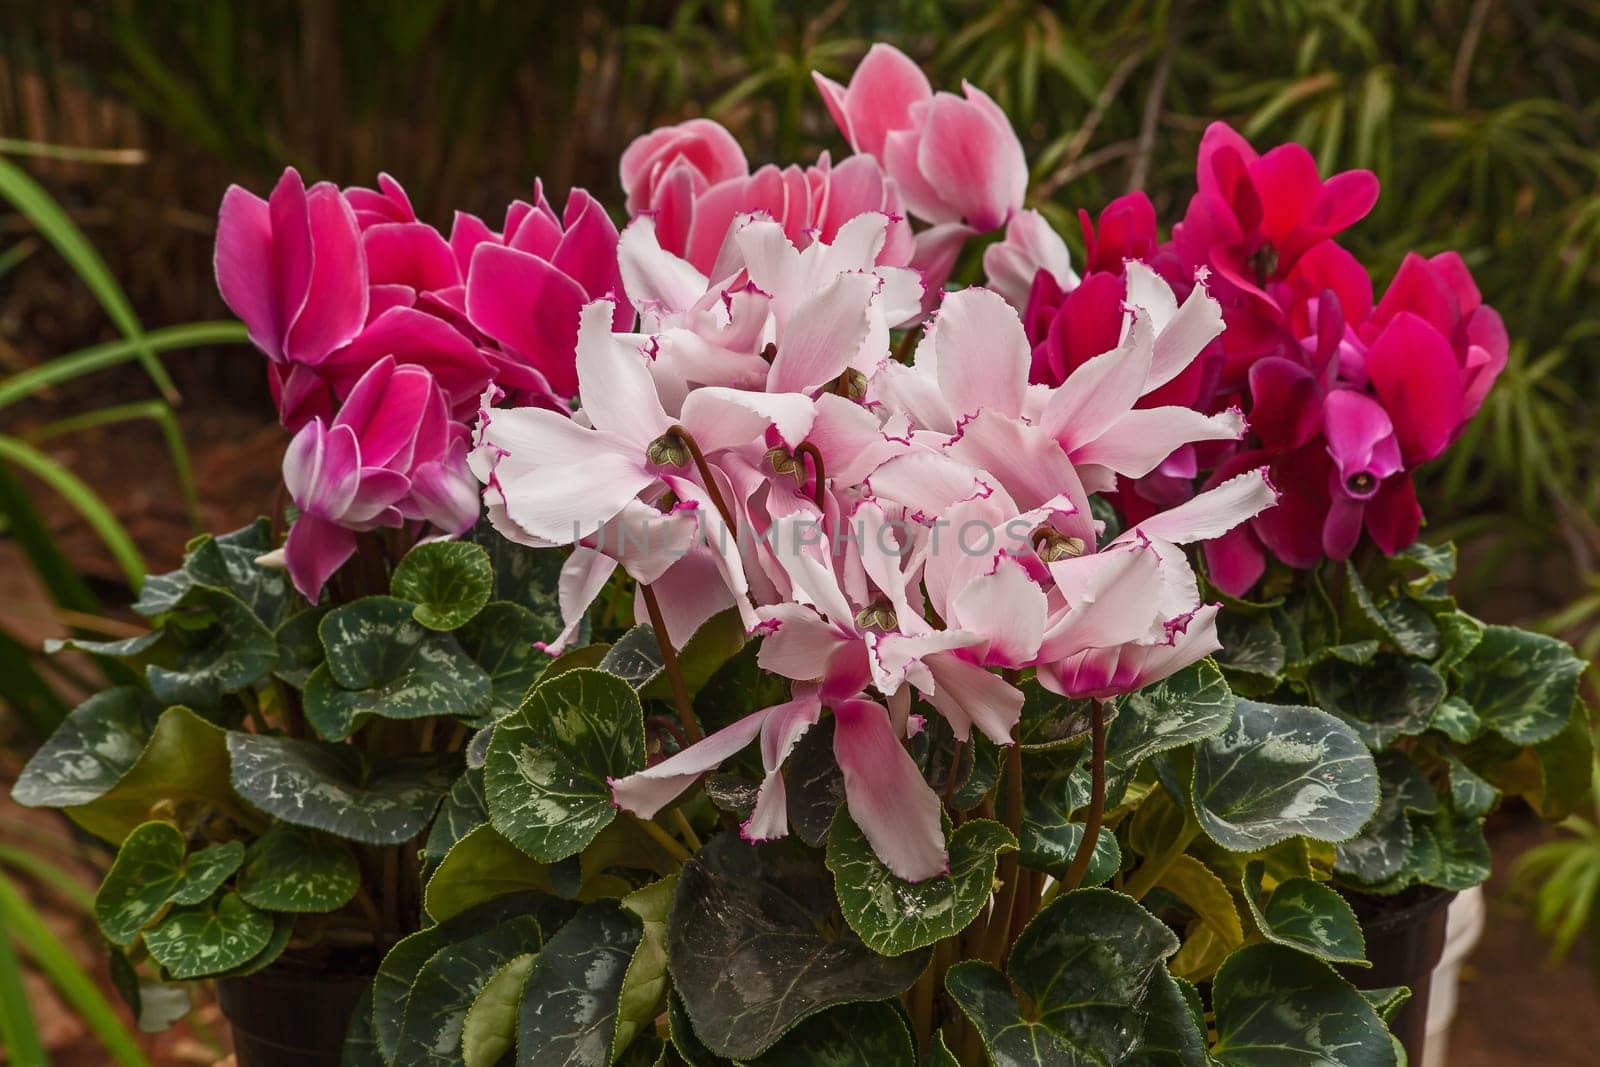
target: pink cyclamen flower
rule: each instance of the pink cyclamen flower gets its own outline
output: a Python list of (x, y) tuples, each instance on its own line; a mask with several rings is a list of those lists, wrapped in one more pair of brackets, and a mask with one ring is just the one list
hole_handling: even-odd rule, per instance
[(635, 139), (623, 153), (620, 162), (620, 178), (626, 197), (626, 209), (632, 215), (657, 208), (663, 201), (681, 196), (679, 188), (693, 196), (725, 180), (749, 175), (749, 168), (743, 151), (729, 130), (713, 120), (696, 118), (674, 125), (657, 128)]
[(1028, 178), (1025, 155), (1008, 118), (987, 94), (964, 82), (962, 96), (944, 92), (935, 94), (920, 68), (892, 45), (876, 44), (868, 51), (846, 87), (818, 73), (813, 76), (835, 120), (855, 151), (876, 156), (899, 186), (911, 213), (931, 223), (961, 225), (976, 233), (1003, 227), (1023, 203)]
[(1072, 269), (1066, 244), (1038, 211), (1025, 210), (1016, 214), (1006, 226), (1005, 239), (984, 250), (983, 263), (988, 287), (1001, 295), (1019, 312), (1025, 312), (1037, 276), (1043, 273), (1059, 291), (1069, 291), (1077, 286), (1079, 279)]
[(361, 377), (331, 424), (314, 417), (295, 435), (286, 452), (282, 466), (286, 487), (300, 512), (285, 544), (285, 560), (297, 590), (315, 602), (327, 578), (355, 552), (357, 532), (414, 520), (427, 521), (446, 534), (460, 534), (476, 520), (479, 505), (466, 464), (465, 429), (449, 420), (443, 395), (426, 370), (385, 357)]

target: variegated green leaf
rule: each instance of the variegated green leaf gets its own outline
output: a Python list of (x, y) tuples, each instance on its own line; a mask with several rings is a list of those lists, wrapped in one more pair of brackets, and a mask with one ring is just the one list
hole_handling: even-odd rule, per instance
[(128, 835), (101, 884), (94, 900), (94, 914), (105, 937), (116, 945), (125, 946), (133, 944), (142, 929), (162, 912), (182, 879), (186, 843), (182, 834), (169, 822), (153, 821), (138, 826)]
[(245, 845), (240, 841), (230, 841), (201, 849), (188, 857), (182, 877), (172, 895), (173, 902), (182, 905), (197, 904), (208, 898), (230, 877), (240, 869), (245, 855)]
[(599, 669), (622, 678), (636, 689), (641, 689), (650, 684), (664, 669), (659, 642), (652, 627), (646, 623), (630, 628), (609, 648), (599, 665)]
[(1442, 700), (1435, 709), (1430, 726), (1440, 731), (1453, 740), (1463, 744), (1472, 742), (1482, 734), (1484, 726), (1476, 711), (1459, 696), (1451, 695)]
[(274, 929), (272, 918), (246, 904), (237, 893), (229, 893), (198, 906), (175, 908), (161, 921), (144, 932), (144, 942), (151, 956), (175, 978), (185, 979), (220, 973), (244, 964), (267, 947)]
[(1487, 726), (1517, 744), (1534, 744), (1553, 736), (1566, 726), (1584, 664), (1566, 643), (1548, 636), (1504, 626), (1486, 626), (1481, 640), (1459, 666), (1461, 677), (1460, 695)]
[(428, 631), (414, 621), (410, 602), (391, 597), (368, 597), (329, 611), (318, 627), (327, 658), (310, 676), (303, 694), (306, 718), (324, 739), (343, 740), (368, 716), (403, 719), (445, 715), (474, 720), (489, 706), (491, 691), (489, 676), (463, 652), (452, 636)]
[(278, 821), (252, 845), (237, 885), (240, 896), (251, 906), (277, 912), (314, 913), (335, 911), (353, 899), (361, 883), (361, 871), (355, 857), (343, 843), (316, 831)]
[(523, 916), (534, 917), (540, 931), (556, 929), (573, 913), (575, 906), (551, 897), (531, 893), (497, 898), (443, 922), (428, 926), (400, 940), (382, 959), (374, 981), (371, 1014), (373, 1038), (385, 1062), (393, 1063), (407, 1009), (407, 999), (422, 970), (437, 955), (451, 946), (494, 931), (511, 921)]
[(108, 792), (137, 761), (152, 732), (160, 707), (138, 688), (127, 686), (100, 691), (77, 706), (27, 762), (13, 786), (11, 798), (21, 805), (39, 807), (68, 807), (86, 804)]
[(291, 824), (328, 832), (338, 837), (373, 845), (400, 844), (418, 835), (427, 824), (459, 768), (458, 757), (444, 756), (393, 758), (349, 746), (234, 732), (227, 733), (226, 750), (231, 755), (233, 787), (256, 807)]
[(508, 601), (496, 601), (488, 604), (455, 635), (463, 651), (488, 674), (491, 686), (490, 715), (497, 718), (515, 711), (544, 671), (554, 660), (540, 645), (555, 639), (560, 631), (552, 632), (546, 622), (527, 608)]
[(1454, 754), (1447, 756), (1451, 800), (1453, 808), (1462, 815), (1470, 817), (1486, 816), (1499, 800), (1499, 790), (1473, 771)]
[(1292, 878), (1277, 883), (1263, 906), (1260, 902), (1265, 864), (1257, 859), (1247, 866), (1243, 883), (1243, 895), (1259, 930), (1267, 940), (1294, 948), (1333, 963), (1365, 964), (1365, 942), (1361, 927), (1349, 903), (1330, 886), (1307, 878)]
[(1232, 675), (1247, 675), (1273, 685), (1281, 677), (1287, 663), (1284, 643), (1269, 615), (1259, 613), (1248, 615), (1224, 611), (1217, 618), (1218, 637), (1223, 647), (1214, 655), (1221, 668)]
[(391, 595), (414, 603), (413, 616), (418, 623), (432, 630), (448, 631), (458, 629), (478, 614), (488, 602), (493, 586), (493, 573), (488, 553), (479, 545), (465, 541), (434, 541), (420, 544), (411, 549), (396, 567), (391, 579)]
[(288, 617), (274, 633), (279, 655), (273, 671), (274, 675), (298, 689), (303, 689), (313, 671), (325, 661), (325, 653), (318, 632), (322, 620), (327, 613), (327, 608), (313, 607)]
[(578, 669), (541, 684), (530, 694), (518, 712), (497, 724), (485, 764), (485, 789), (492, 823), (502, 834), (534, 858), (547, 862), (563, 859), (582, 850), (615, 816), (608, 778), (625, 776), (644, 767), (645, 748), (642, 713), (638, 696), (624, 680), (596, 670)]
[(1235, 851), (1254, 851), (1298, 835), (1334, 842), (1351, 839), (1371, 817), (1378, 804), (1378, 776), (1372, 757), (1352, 730), (1339, 719), (1313, 708), (1271, 705), (1239, 699), (1231, 726), (1223, 733), (1205, 741), (1196, 748), (1193, 787), (1194, 809), (1203, 829), (1216, 842)]
[(1377, 762), (1380, 780), (1380, 800), (1377, 812), (1356, 838), (1337, 844), (1335, 870), (1342, 875), (1369, 884), (1385, 883), (1400, 874), (1408, 862), (1412, 846), (1411, 813), (1430, 814), (1437, 810), (1438, 800), (1425, 775), (1401, 752), (1382, 753)]
[(152, 691), (162, 703), (212, 707), (225, 695), (237, 692), (263, 679), (277, 663), (277, 648), (272, 630), (256, 616), (248, 605), (226, 590), (195, 584), (185, 592), (176, 610), (183, 624), (168, 627), (179, 645), (171, 667), (150, 664), (145, 671)]
[(290, 599), (290, 584), (284, 568), (258, 565), (257, 559), (273, 548), (270, 521), (259, 517), (251, 524), (226, 534), (215, 536), (206, 533), (189, 542), (182, 570), (193, 582), (228, 591), (238, 598), (269, 628), (276, 628), (282, 620)]
[(1048, 691), (1034, 678), (1030, 678), (1019, 686), (1025, 697), (1017, 728), (1017, 740), (1026, 749), (1047, 749), (1079, 743), (1088, 738), (1090, 727), (1089, 711), (1090, 701), (1086, 699), (1069, 699)]
[(680, 873), (668, 929), (668, 957), (675, 990), (683, 1000), (698, 1040), (718, 1055), (747, 1060), (763, 1053), (800, 1020), (836, 1004), (890, 998), (911, 985), (926, 967), (930, 953), (926, 948), (887, 958), (865, 946), (848, 926), (837, 930), (825, 928), (835, 900), (832, 876), (803, 845), (787, 840), (755, 846), (732, 834), (719, 834)]
[(619, 1019), (618, 1004), (627, 970), (643, 935), (640, 917), (609, 901), (587, 904), (549, 940), (534, 962), (525, 980), (517, 1030), (517, 1061), (520, 1067), (609, 1067), (613, 1045)]
[(949, 859), (948, 873), (912, 883), (899, 878), (884, 865), (846, 809), (836, 814), (827, 849), (826, 864), (834, 873), (839, 905), (846, 921), (869, 947), (886, 956), (895, 956), (940, 941), (965, 929), (988, 901), (992, 893), (998, 854), (1016, 849), (1016, 840), (1004, 826), (992, 820), (974, 819), (963, 823), (952, 835), (946, 819), (946, 836)]
[(461, 1063), (465, 1048), (465, 1024), (476, 999), (503, 968), (521, 955), (537, 955), (545, 941), (538, 919), (530, 914), (510, 918), (485, 931), (447, 945), (431, 956), (418, 972), (409, 989), (392, 1063), (417, 1066), (452, 1067)]
[(1333, 1064), (1354, 1067), (1397, 1067), (1393, 1041), (1371, 1005), (1327, 964), (1283, 945), (1261, 944), (1241, 948), (1222, 965), (1212, 986), (1218, 1038), (1210, 1054), (1223, 1067), (1282, 1067), (1287, 1064)]
[(806, 1019), (759, 1057), (740, 1062), (757, 1067), (917, 1067), (916, 1048), (902, 1013), (888, 1002), (865, 1002), (839, 1005)]
[(1444, 679), (1425, 663), (1391, 653), (1380, 653), (1370, 663), (1358, 666), (1331, 659), (1319, 664), (1309, 676), (1317, 706), (1347, 722), (1374, 753), (1386, 749), (1398, 738), (1419, 735), (1429, 729), (1435, 710), (1447, 691)]
[(1222, 733), (1234, 718), (1235, 697), (1215, 663), (1207, 659), (1119, 700), (1114, 718), (1108, 723), (1106, 738), (1108, 777), (1125, 784), (1145, 759)]
[[(86, 803), (66, 807), (67, 814), (84, 829), (112, 843), (119, 843), (136, 827), (147, 820), (152, 806), (164, 801), (187, 805), (210, 806), (232, 811), (238, 806), (228, 784), (228, 760), (223, 731), (182, 705), (163, 710), (133, 764), (118, 778), (112, 787)], [(122, 752), (122, 745), (112, 745), (113, 751)]]
[[(1074, 859), (1084, 834), (1084, 822), (1073, 818), (1090, 800), (1090, 775), (1080, 752), (1055, 751), (1023, 753), (1024, 812), (1020, 836), (1021, 864), (1063, 878)], [(1083, 884), (1098, 885), (1110, 878), (1121, 866), (1121, 854), (1116, 834), (1104, 833), (1099, 836)]]
[(1025, 928), (1008, 957), (1006, 974), (986, 962), (970, 960), (955, 964), (946, 975), (946, 989), (979, 1032), (996, 1067), (1130, 1062), (1145, 1026), (1147, 999), (1166, 958), (1179, 948), (1177, 939), (1167, 927), (1129, 897), (1102, 888), (1067, 893), (1042, 910)]

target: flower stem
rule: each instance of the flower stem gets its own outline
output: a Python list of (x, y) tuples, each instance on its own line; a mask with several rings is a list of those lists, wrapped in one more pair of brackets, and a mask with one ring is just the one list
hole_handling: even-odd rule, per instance
[(672, 428), (681, 438), (687, 448), (702, 479), (705, 488), (714, 506), (732, 534), (737, 536), (738, 528), (733, 513), (723, 497), (707, 461), (694, 437), (684, 428), (680, 426)]
[(667, 831), (652, 820), (634, 816), (636, 823), (659, 845), (676, 860), (681, 864), (688, 861), (691, 857), (690, 852)]
[(795, 457), (806, 456), (811, 460), (812, 475), (814, 483), (812, 497), (819, 511), (825, 512), (825, 481), (826, 477), (823, 457), (815, 445), (809, 442), (803, 442), (794, 449)]
[(1189, 844), (1199, 832), (1199, 825), (1193, 819), (1186, 819), (1183, 828), (1163, 850), (1148, 858), (1128, 883), (1123, 892), (1137, 900), (1141, 899), (1155, 887), (1177, 859), (1185, 853)]
[(681, 808), (674, 807), (671, 811), (671, 816), (677, 829), (681, 833), (691, 852), (697, 852), (703, 847), (701, 840)]
[[(1013, 850), (1000, 857), (998, 873), (1002, 886), (989, 919), (985, 934), (982, 957), (999, 966), (1009, 948), (1012, 914), (1017, 899), (1021, 872), (1019, 852)], [(1007, 750), (1005, 824), (1015, 838), (1020, 840), (1023, 800), (1021, 746), (1014, 740)]]
[(639, 588), (663, 659), (663, 663), (685, 731), (691, 743), (699, 742), (704, 736), (694, 714), (692, 704), (676, 653), (666, 628), (659, 604), (650, 584), (641, 584)]
[(1091, 705), (1091, 795), (1083, 838), (1063, 881), (1064, 892), (1070, 892), (1080, 887), (1086, 875), (1095, 850), (1103, 823), (1106, 787), (1105, 772), (1105, 702), (1097, 700)]

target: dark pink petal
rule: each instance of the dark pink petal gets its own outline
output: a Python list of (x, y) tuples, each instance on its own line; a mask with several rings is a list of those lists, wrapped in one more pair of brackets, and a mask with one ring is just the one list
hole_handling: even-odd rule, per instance
[(1281, 493), (1277, 506), (1258, 515), (1252, 522), (1254, 531), (1277, 558), (1292, 567), (1308, 570), (1322, 558), (1321, 531), (1330, 503), (1327, 486), (1332, 464), (1322, 441), (1314, 440), (1274, 463), (1270, 475), (1272, 483)]
[(332, 184), (320, 183), (306, 192), (305, 206), (312, 245), (309, 278), (303, 304), (290, 325), (284, 346), (287, 357), (297, 362), (316, 363), (355, 337), (366, 322), (368, 302), (368, 273), (359, 230), (352, 209)]
[(1268, 239), (1280, 245), (1293, 229), (1302, 223), (1316, 202), (1322, 186), (1315, 160), (1309, 151), (1299, 144), (1290, 143), (1273, 148), (1249, 166), (1249, 176), (1262, 203), (1262, 226)]
[(319, 599), (321, 590), (333, 573), (355, 553), (356, 536), (353, 531), (309, 513), (302, 513), (291, 528), (285, 544), (285, 560), (295, 588), (313, 604)]
[(1390, 413), (1406, 464), (1410, 467), (1433, 458), (1443, 451), (1465, 419), (1465, 405), (1458, 362), (1446, 338), (1420, 316), (1403, 311), (1392, 320), (1369, 349), (1365, 363), (1373, 385), (1385, 409)]
[(288, 336), (307, 299), (314, 259), (314, 243), (309, 222), (306, 189), (297, 171), (292, 167), (285, 170), (269, 197), (269, 211), (272, 230), (272, 282), (280, 344), (286, 358), (295, 359), (289, 352)]
[[(1342, 493), (1357, 499), (1367, 499), (1377, 493), (1380, 483), (1401, 469), (1400, 453), (1390, 416), (1379, 403), (1363, 393), (1348, 389), (1339, 389), (1329, 395), (1323, 403), (1325, 428), (1328, 450), (1336, 466), (1336, 479)], [(1359, 516), (1354, 524), (1359, 528)]]
[(926, 132), (926, 114), (932, 102), (917, 105), (918, 118), (911, 128), (892, 131), (887, 137), (881, 158), (886, 171), (898, 186), (908, 210), (911, 214), (931, 224), (961, 223), (960, 211), (945, 201), (942, 191), (930, 182), (921, 170), (920, 161), (922, 139)]
[(461, 283), (461, 274), (450, 245), (430, 226), (420, 223), (382, 223), (368, 228), (361, 237), (367, 262), (369, 283), (373, 285), (402, 284), (421, 291), (437, 290)]
[(835, 708), (835, 756), (843, 773), (848, 811), (880, 858), (898, 877), (915, 883), (949, 871), (940, 817), (940, 802), (891, 728), (887, 711), (874, 701), (847, 700)]
[(219, 211), (214, 256), (214, 267), (218, 286), (225, 303), (245, 324), (252, 342), (271, 359), (281, 359), (283, 326), (280, 319), (273, 267), (272, 226), (268, 202), (233, 184), (226, 192)]
[(456, 211), (449, 239), (449, 243), (457, 264), (459, 274), (464, 278), (469, 268), (472, 253), (479, 244), (486, 242), (500, 243), (500, 238), (482, 219), (469, 213)]
[(1265, 571), (1266, 556), (1259, 540), (1247, 523), (1202, 545), (1208, 575), (1215, 586), (1227, 595), (1239, 598), (1245, 597)]
[(1418, 537), (1422, 521), (1422, 512), (1416, 496), (1414, 482), (1409, 474), (1402, 474), (1385, 482), (1377, 497), (1368, 503), (1366, 511), (1366, 527), (1373, 540), (1385, 554), (1393, 555), (1414, 542)]
[(1367, 501), (1351, 497), (1336, 490), (1330, 493), (1331, 504), (1323, 525), (1322, 538), (1323, 553), (1330, 559), (1343, 560), (1349, 557), (1359, 540), (1365, 512), (1368, 506)]
[(1375, 326), (1385, 326), (1400, 313), (1408, 312), (1420, 317), (1447, 338), (1452, 335), (1460, 315), (1458, 302), (1445, 279), (1428, 260), (1414, 253), (1407, 253), (1372, 317)]
[(565, 397), (575, 395), (578, 386), (574, 364), (579, 315), (586, 298), (581, 287), (543, 259), (509, 248), (485, 244), (475, 251), (467, 281), (467, 312), (475, 327), (521, 354), (547, 379), (552, 388)]
[(453, 405), (476, 400), (493, 376), (494, 367), (465, 335), (441, 318), (410, 307), (389, 308), (370, 323), (353, 342), (329, 358), (322, 366), (342, 393), (346, 393), (369, 367), (388, 354), (399, 364), (415, 364), (428, 370)]
[(632, 320), (617, 261), (618, 231), (600, 204), (582, 189), (572, 189), (566, 207), (565, 232), (551, 259), (552, 265), (579, 285), (590, 299), (614, 296), (616, 311), (615, 329), (625, 329)]
[(1500, 315), (1492, 308), (1485, 305), (1477, 308), (1468, 320), (1465, 331), (1468, 343), (1467, 358), (1463, 376), (1465, 413), (1468, 418), (1477, 413), (1490, 388), (1508, 363), (1509, 337)]
[(1321, 390), (1309, 369), (1291, 359), (1274, 356), (1255, 361), (1249, 369), (1250, 407), (1249, 426), (1267, 449), (1284, 450), (1297, 448), (1309, 441), (1321, 429), (1322, 411), (1320, 401)]
[(563, 232), (560, 222), (544, 201), (541, 193), (539, 197), (540, 204), (529, 209), (514, 229), (508, 224), (504, 242), (507, 246), (542, 259), (550, 259), (560, 242)]
[(1217, 121), (1207, 126), (1199, 148), (1197, 162), (1197, 183), (1200, 195), (1217, 197), (1225, 201), (1231, 198), (1231, 183), (1225, 188), (1218, 183), (1219, 155), (1231, 154), (1233, 158), (1227, 166), (1241, 173), (1245, 165), (1259, 158), (1248, 142), (1225, 122)]

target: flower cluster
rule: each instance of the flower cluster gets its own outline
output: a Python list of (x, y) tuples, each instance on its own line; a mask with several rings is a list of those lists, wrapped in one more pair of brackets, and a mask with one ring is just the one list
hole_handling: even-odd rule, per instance
[(1054, 243), (1016, 225), (985, 259), (992, 285), (1023, 311), (1033, 349), (1032, 381), (1058, 383), (1117, 335), (1127, 297), (1126, 265), (1137, 260), (1163, 276), (1180, 293), (1203, 275), (1228, 327), (1188, 371), (1148, 402), (1185, 405), (1210, 413), (1241, 405), (1250, 415), (1251, 438), (1241, 444), (1176, 449), (1147, 476), (1123, 487), (1118, 503), (1133, 517), (1184, 499), (1200, 474), (1211, 486), (1265, 464), (1284, 493), (1281, 505), (1204, 547), (1209, 573), (1220, 589), (1241, 596), (1263, 575), (1268, 554), (1298, 569), (1351, 555), (1364, 531), (1383, 552), (1393, 554), (1416, 539), (1422, 519), (1410, 471), (1441, 453), (1476, 412), (1507, 359), (1508, 340), (1499, 316), (1483, 302), (1459, 255), (1407, 256), (1382, 299), (1375, 302), (1368, 270), (1333, 238), (1369, 212), (1379, 195), (1376, 177), (1353, 170), (1322, 180), (1310, 152), (1292, 143), (1259, 155), (1227, 125), (1215, 122), (1202, 137), (1195, 194), (1168, 242), (1159, 240), (1154, 208), (1141, 192), (1110, 203), (1095, 222), (1081, 212), (1087, 256), (1081, 281), (1072, 276)]
[(851, 814), (891, 870), (913, 881), (940, 873), (947, 865), (937, 799), (900, 742), (923, 727), (912, 697), (920, 696), (965, 740), (974, 726), (997, 744), (1010, 744), (1023, 701), (1014, 673), (1033, 668), (1044, 686), (1065, 696), (1101, 698), (1137, 689), (1217, 649), (1214, 621), (1180, 545), (1219, 535), (1271, 505), (1275, 494), (1259, 470), (1134, 525), (1104, 545), (1087, 499), (1195, 440), (1237, 440), (1245, 425), (1236, 411), (1204, 417), (1186, 408), (1137, 409), (1134, 405), (1181, 374), (1222, 328), (1219, 305), (1198, 285), (1181, 305), (1160, 277), (1136, 264), (1130, 268), (1128, 323), (1120, 338), (1056, 386), (1029, 386), (1030, 348), (1019, 316), (999, 295), (980, 287), (946, 294), (909, 367), (893, 358), (889, 330), (918, 316), (924, 289), (915, 272), (878, 262), (896, 220), (873, 211), (848, 220), (831, 240), (794, 247), (782, 223), (758, 212), (736, 217), (724, 242), (722, 277), (710, 278), (662, 246), (654, 217), (636, 218), (619, 241), (620, 268), (644, 331), (616, 333), (614, 306), (602, 300), (585, 308), (576, 351), (581, 407), (572, 418), (534, 407), (485, 410), (471, 464), (485, 483), (491, 519), (507, 538), (532, 545), (575, 544), (561, 586), (563, 609), (574, 623), (619, 564), (658, 600), (668, 631), (680, 645), (710, 615), (734, 607), (761, 641), (760, 666), (791, 681), (791, 700), (759, 711), (613, 786), (617, 804), (649, 817), (727, 757), (759, 738), (766, 776), (744, 834), (762, 840), (787, 833), (782, 764), (802, 734), (830, 710)]

